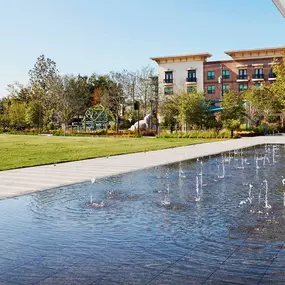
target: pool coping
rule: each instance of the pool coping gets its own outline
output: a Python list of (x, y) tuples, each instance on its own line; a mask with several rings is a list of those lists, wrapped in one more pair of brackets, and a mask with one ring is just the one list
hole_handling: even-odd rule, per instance
[(206, 143), (166, 149), (105, 157), (56, 164), (14, 169), (0, 172), (0, 200), (24, 195), (68, 185), (76, 184), (88, 181), (92, 178), (99, 179), (149, 168), (197, 158), (205, 156), (214, 155), (224, 152), (265, 144), (285, 144), (285, 136), (262, 136), (260, 137), (255, 137)]

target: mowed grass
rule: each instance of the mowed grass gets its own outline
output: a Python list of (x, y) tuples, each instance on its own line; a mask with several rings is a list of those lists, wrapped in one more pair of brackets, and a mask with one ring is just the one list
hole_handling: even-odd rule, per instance
[(195, 139), (187, 138), (183, 139), (171, 138), (126, 138), (104, 137), (52, 137), (33, 135), (16, 135), (0, 134), (0, 170), (5, 170), (31, 166), (51, 164), (100, 157), (146, 151), (162, 149), (188, 145), (209, 142), (218, 140), (202, 139)]

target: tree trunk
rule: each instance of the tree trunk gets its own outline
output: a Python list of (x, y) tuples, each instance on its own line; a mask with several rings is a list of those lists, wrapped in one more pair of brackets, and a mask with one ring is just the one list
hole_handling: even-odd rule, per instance
[(118, 111), (117, 109), (116, 120), (116, 132), (118, 135), (119, 129), (119, 116)]
[(145, 89), (144, 103), (144, 118), (146, 116), (147, 102), (147, 93)]

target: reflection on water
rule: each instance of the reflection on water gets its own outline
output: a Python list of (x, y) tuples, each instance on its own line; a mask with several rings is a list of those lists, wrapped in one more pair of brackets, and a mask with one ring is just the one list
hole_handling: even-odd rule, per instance
[[(209, 271), (212, 267), (219, 268), (222, 259), (231, 257), (266, 260), (273, 257), (282, 247), (285, 236), (284, 175), (285, 152), (283, 147), (270, 145), (226, 153), (215, 157), (183, 162), (90, 182), (36, 193), (21, 197), (0, 201), (1, 216), (0, 225), (0, 273), (9, 281), (8, 271), (19, 270), (28, 264), (33, 270), (38, 267), (53, 270), (51, 276), (58, 274), (58, 270), (66, 270), (72, 266), (73, 272), (88, 261), (100, 267), (94, 276), (90, 277), (91, 269), (87, 270), (92, 282), (105, 276), (112, 276), (112, 272), (123, 265), (127, 267), (138, 263), (137, 276), (147, 266), (156, 265), (152, 272), (159, 273), (176, 260), (191, 254), (188, 261), (194, 269), (203, 267), (209, 273), (201, 275), (203, 279), (213, 275)], [(146, 274), (142, 281), (152, 280), (153, 276)], [(26, 281), (22, 275), (15, 282)], [(80, 269), (76, 276), (84, 276)], [(146, 262), (145, 254), (149, 255)]]

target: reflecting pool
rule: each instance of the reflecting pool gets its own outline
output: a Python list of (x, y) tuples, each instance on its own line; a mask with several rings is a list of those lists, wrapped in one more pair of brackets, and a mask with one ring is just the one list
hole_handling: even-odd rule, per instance
[(75, 185), (39, 192), (24, 196), (0, 201), (0, 284), (272, 284), (285, 284), (285, 170), (285, 148), (280, 145), (265, 145), (263, 146), (224, 153), (220, 155), (172, 164)]

